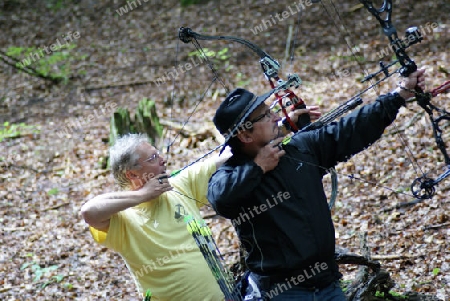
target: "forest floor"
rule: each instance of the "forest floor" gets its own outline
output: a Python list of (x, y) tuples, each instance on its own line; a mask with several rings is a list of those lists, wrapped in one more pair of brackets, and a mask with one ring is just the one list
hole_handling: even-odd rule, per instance
[[(189, 119), (182, 136), (176, 128), (167, 127), (158, 143), (167, 159), (169, 170), (177, 170), (218, 145), (211, 120), (227, 89), (245, 87), (259, 94), (270, 89), (261, 72), (257, 56), (242, 45), (225, 41), (199, 41), (218, 70), (221, 79), (211, 84), (213, 74), (206, 63), (195, 54), (195, 48), (178, 40), (178, 28), (184, 25), (207, 35), (233, 35), (252, 41), (282, 63), (281, 76), (297, 72), (304, 81), (298, 92), (308, 105), (318, 105), (324, 114), (367, 86), (358, 82), (365, 72), (377, 71), (379, 60), (390, 61), (392, 54), (376, 20), (355, 1), (322, 1), (323, 5), (308, 2), (235, 0), (210, 2), (181, 8), (178, 0), (140, 2), (127, 13), (119, 10), (126, 1), (62, 1), (36, 0), (32, 6), (25, 0), (0, 0), (0, 52), (17, 51), (19, 60), (27, 57), (17, 49), (33, 48), (29, 52), (41, 57), (29, 67), (49, 69), (47, 74), (62, 74), (67, 80), (58, 84), (20, 72), (0, 59), (0, 300), (139, 300), (134, 283), (119, 255), (94, 243), (80, 214), (81, 205), (95, 195), (116, 190), (113, 179), (104, 164), (108, 149), (109, 121), (115, 107), (124, 107), (133, 112), (142, 98), (155, 99), (160, 119), (179, 125)], [(369, 248), (374, 259), (378, 259), (396, 282), (395, 291), (429, 292), (445, 300), (450, 300), (450, 247), (449, 178), (439, 183), (434, 198), (396, 209), (400, 203), (414, 201), (410, 188), (411, 182), (423, 172), (434, 178), (446, 168), (442, 155), (436, 147), (429, 120), (417, 103), (411, 102), (399, 114), (397, 119), (378, 142), (346, 162), (338, 165), (339, 191), (333, 214), (338, 246), (360, 255), (359, 233), (367, 231)], [(425, 40), (407, 50), (419, 66), (426, 69), (428, 87), (433, 88), (449, 79), (450, 4), (447, 0), (425, 1), (394, 1), (393, 19), (401, 37), (408, 26), (419, 26)], [(229, 222), (215, 215), (210, 207), (202, 210), (229, 265), (238, 260), (238, 241)], [(396, 75), (362, 96), (365, 102), (372, 102), (377, 95), (393, 90), (399, 80)], [(45, 48), (62, 41), (66, 36), (72, 46), (56, 51), (67, 56), (64, 60), (51, 62)], [(432, 99), (435, 104), (450, 111), (449, 93)], [(356, 266), (341, 266), (345, 279), (353, 277)], [(449, 140), (450, 128), (444, 125), (444, 142)], [(324, 181), (327, 193), (331, 192), (329, 176)], [(173, 143), (167, 154), (165, 145)], [(285, 18), (276, 17), (284, 11)]]

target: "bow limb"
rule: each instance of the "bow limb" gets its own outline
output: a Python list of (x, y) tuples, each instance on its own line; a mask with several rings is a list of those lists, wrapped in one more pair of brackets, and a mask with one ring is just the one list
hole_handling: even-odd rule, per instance
[[(197, 48), (201, 49), (201, 48), (197, 40), (226, 40), (236, 42), (245, 45), (260, 57), (260, 63), (265, 76), (269, 82), (275, 96), (282, 111), (285, 116), (285, 124), (295, 132), (299, 129), (289, 116), (286, 108), (290, 106), (292, 110), (303, 108), (306, 108), (305, 102), (291, 90), (292, 87), (297, 88), (301, 85), (301, 80), (297, 74), (289, 75), (287, 80), (285, 82), (279, 77), (278, 72), (280, 68), (280, 64), (257, 45), (244, 39), (232, 36), (216, 36), (202, 35), (193, 31), (191, 28), (181, 27), (179, 31), (179, 39), (185, 43), (189, 43), (192, 42)], [(310, 123), (310, 118), (308, 114), (304, 114), (298, 118), (300, 118), (300, 124), (305, 125)], [(237, 127), (230, 132), (234, 133)], [(214, 69), (210, 66), (214, 73), (216, 73)]]
[[(423, 39), (419, 32), (418, 35), (414, 35), (418, 32), (417, 30), (413, 32), (414, 29), (411, 29), (411, 34), (414, 34), (413, 38), (415, 38), (411, 40), (407, 40), (409, 44), (405, 44), (398, 36), (397, 31), (391, 20), (392, 14), (392, 0), (384, 0), (382, 6), (378, 9), (374, 7), (372, 1), (360, 0), (360, 1), (366, 8), (379, 22), (383, 30), (383, 32), (388, 38), (391, 44), (392, 49), (396, 54), (398, 60), (402, 67), (400, 70), (400, 74), (406, 77), (417, 70), (417, 66), (413, 60), (408, 56), (405, 50), (408, 47), (414, 44), (419, 42)], [(384, 14), (386, 18), (382, 18), (382, 14)]]
[(279, 64), (266, 53), (266, 52), (256, 45), (244, 39), (232, 36), (216, 36), (202, 35), (195, 32), (189, 28), (181, 27), (179, 30), (179, 39), (185, 43), (189, 43), (193, 41), (193, 39), (200, 40), (227, 40), (237, 42), (246, 46), (255, 52), (259, 55), (261, 59), (266, 58), (270, 58), (275, 61), (279, 70)]

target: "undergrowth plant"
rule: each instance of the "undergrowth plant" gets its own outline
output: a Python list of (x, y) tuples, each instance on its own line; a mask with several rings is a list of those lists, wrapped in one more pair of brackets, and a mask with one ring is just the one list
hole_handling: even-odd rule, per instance
[[(75, 51), (76, 45), (72, 43), (68, 44), (62, 44), (56, 51), (52, 51), (49, 55), (42, 48), (32, 47), (20, 47), (12, 46), (7, 49), (7, 55), (16, 59), (17, 61), (16, 66), (19, 70), (23, 70), (27, 67), (31, 67), (37, 72), (42, 75), (61, 82), (66, 83), (68, 82), (70, 78), (76, 75), (71, 67), (75, 62), (83, 60), (88, 56), (86, 55), (80, 55)], [(81, 75), (84, 71), (78, 69), (77, 74)]]

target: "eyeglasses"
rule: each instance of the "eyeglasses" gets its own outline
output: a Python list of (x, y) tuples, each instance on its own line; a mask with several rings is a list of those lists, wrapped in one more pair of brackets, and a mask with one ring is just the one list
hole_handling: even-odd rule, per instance
[(261, 120), (266, 117), (270, 118), (275, 112), (274, 113), (273, 109), (268, 108), (270, 109), (268, 109), (262, 114), (256, 117), (252, 120), (248, 120), (252, 123), (255, 123)]
[(160, 152), (158, 150), (157, 152), (144, 161), (145, 162), (147, 162), (151, 164), (156, 162), (156, 161), (160, 156), (159, 157)]
[(267, 117), (267, 119), (270, 119), (272, 116), (272, 114), (279, 116), (279, 112), (283, 109), (282, 108), (280, 105), (278, 100), (272, 100), (269, 98), (263, 102), (266, 108), (268, 108), (264, 113), (258, 116), (251, 120), (249, 120), (252, 124), (262, 120), (263, 119)]

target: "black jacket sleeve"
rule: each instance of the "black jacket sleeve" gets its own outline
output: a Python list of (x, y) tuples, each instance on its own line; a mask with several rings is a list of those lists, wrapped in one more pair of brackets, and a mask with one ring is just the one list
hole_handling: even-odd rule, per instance
[(294, 135), (291, 141), (295, 145), (304, 145), (306, 140), (309, 147), (319, 159), (319, 164), (323, 167), (329, 168), (334, 166), (339, 162), (345, 161), (355, 154), (361, 151), (369, 146), (381, 137), (386, 127), (390, 125), (394, 120), (401, 106), (405, 104), (405, 100), (396, 93), (393, 94), (389, 93), (384, 95), (379, 96), (375, 102), (366, 105), (339, 120), (314, 131)]
[(209, 180), (208, 189), (208, 200), (216, 211), (219, 214), (227, 218), (234, 218), (241, 209), (245, 202), (245, 196), (251, 193), (260, 183), (263, 173), (262, 169), (252, 160), (247, 160), (244, 164), (240, 165), (233, 164), (231, 159), (218, 169)]

